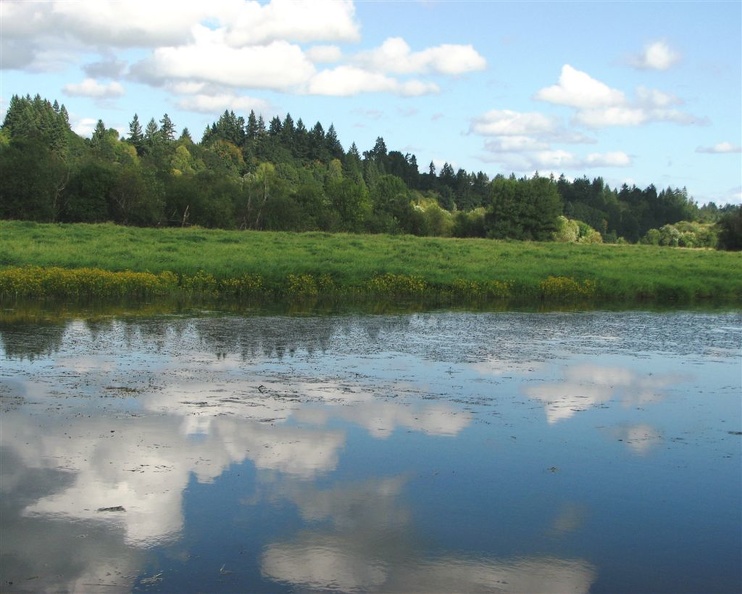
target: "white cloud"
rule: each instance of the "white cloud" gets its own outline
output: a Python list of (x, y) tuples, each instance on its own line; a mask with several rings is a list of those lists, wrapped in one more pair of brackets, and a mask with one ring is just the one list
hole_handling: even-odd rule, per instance
[(173, 48), (193, 44), (199, 29), (207, 27), (222, 34), (224, 44), (238, 49), (248, 45), (268, 45), (276, 41), (335, 41), (354, 42), (359, 40), (359, 27), (354, 17), (353, 0), (273, 0), (265, 5), (255, 1), (227, 0), (211, 0), (207, 2), (186, 2), (178, 4), (177, 9), (169, 2), (152, 2), (148, 0), (77, 0), (73, 2), (2, 2), (3, 35), (2, 44), (3, 67), (26, 67), (37, 61), (41, 53), (58, 44), (74, 48), (78, 54), (88, 49), (103, 51), (107, 48)]
[(667, 70), (679, 61), (680, 57), (678, 53), (671, 48), (665, 41), (656, 41), (646, 46), (641, 54), (633, 57), (630, 62), (635, 67), (640, 69), (663, 70)]
[(627, 166), (631, 160), (624, 152), (594, 153), (581, 157), (569, 151), (553, 148), (552, 143), (586, 144), (596, 142), (592, 139), (576, 132), (565, 129), (557, 119), (537, 112), (517, 112), (509, 110), (493, 110), (475, 119), (470, 126), (470, 132), (490, 137), (485, 143), (484, 147), (488, 154), (484, 161), (501, 163), (516, 171), (542, 171), (562, 168), (579, 169), (607, 166)]
[(591, 153), (586, 156), (584, 160), (584, 166), (589, 167), (623, 167), (631, 165), (631, 157), (622, 151), (612, 151), (614, 152), (600, 153)]
[(565, 63), (562, 69), (558, 84), (542, 89), (536, 93), (535, 98), (547, 102), (582, 109), (609, 107), (624, 104), (626, 100), (623, 93), (612, 88)]
[(493, 163), (499, 163), (509, 170), (522, 173), (545, 172), (552, 172), (558, 175), (566, 170), (584, 171), (586, 169), (606, 167), (623, 167), (630, 166), (632, 162), (631, 157), (622, 151), (599, 153), (591, 153), (584, 156), (562, 149), (554, 149), (547, 145), (545, 149), (540, 146), (532, 148), (526, 145), (519, 150), (516, 146), (512, 151), (505, 150), (498, 140), (484, 144), (487, 154), (482, 157), (483, 161)]
[[(73, 2), (53, 0), (47, 3), (23, 2), (2, 4), (3, 26), (2, 53), (3, 67), (50, 71), (77, 65), (93, 51), (103, 58), (82, 67), (91, 81), (66, 87), (68, 94), (102, 97), (119, 96), (124, 88), (112, 84), (105, 87), (92, 81), (98, 78), (116, 78), (128, 73), (134, 80), (175, 92), (178, 83), (236, 89), (260, 89), (281, 92), (347, 96), (370, 92), (414, 96), (438, 93), (438, 85), (428, 80), (398, 79), (394, 75), (429, 74), (452, 76), (485, 68), (486, 60), (470, 45), (443, 44), (413, 52), (402, 38), (389, 39), (377, 49), (346, 58), (338, 44), (359, 42), (360, 30), (353, 0), (216, 0), (181, 3), (175, 11), (170, 3), (145, 0), (77, 0)], [(187, 109), (206, 109), (220, 93), (212, 90), (188, 91), (193, 94), (213, 96), (180, 101)], [(320, 73), (314, 64), (331, 64), (339, 66)], [(134, 48), (146, 51), (144, 56), (120, 50)]]
[(345, 65), (329, 70), (322, 71), (312, 78), (306, 87), (307, 93), (317, 95), (349, 96), (371, 92), (387, 92), (407, 96), (416, 96), (435, 93), (439, 91), (437, 85), (420, 81), (400, 81), (394, 78), (352, 66)]
[(106, 84), (102, 84), (91, 78), (87, 78), (79, 83), (71, 83), (63, 86), (63, 91), (66, 95), (73, 96), (81, 96), (102, 99), (113, 98), (122, 96), (125, 92), (123, 86), (119, 83), (114, 81)]
[(562, 69), (558, 84), (542, 89), (535, 94), (534, 98), (549, 103), (571, 107), (577, 110), (572, 120), (576, 124), (592, 128), (598, 128), (616, 126), (637, 126), (655, 122), (669, 122), (686, 125), (695, 124), (704, 124), (705, 120), (673, 107), (684, 103), (678, 97), (658, 90), (641, 87), (637, 88), (635, 100), (630, 101), (623, 92), (615, 89), (566, 64)]
[(502, 136), (485, 142), (485, 147), (487, 151), (495, 153), (506, 153), (513, 152), (517, 153), (535, 151), (547, 150), (549, 147), (549, 143), (527, 136)]
[(699, 153), (718, 154), (723, 154), (738, 153), (742, 152), (742, 146), (727, 141), (723, 141), (709, 147), (698, 147), (695, 151)]
[(539, 170), (550, 168), (560, 168), (583, 169), (601, 167), (623, 167), (631, 164), (631, 158), (625, 153), (618, 151), (606, 153), (591, 153), (583, 157), (578, 156), (571, 152), (563, 150), (548, 150), (546, 151), (538, 151), (531, 156), (531, 162), (532, 168)]
[(179, 4), (176, 11), (168, 2), (152, 2), (148, 0), (129, 0), (122, 2), (111, 0), (77, 0), (73, 2), (3, 2), (3, 35), (11, 39), (47, 37), (72, 38), (85, 44), (107, 47), (154, 47), (161, 44), (185, 43), (190, 37), (190, 28), (204, 18), (219, 15), (219, 9), (225, 7), (229, 2), (217, 0), (208, 3), (188, 2)]
[(330, 45), (318, 45), (308, 49), (306, 53), (308, 59), (315, 63), (330, 63), (339, 62), (342, 58), (342, 51), (338, 46)]
[(517, 136), (551, 134), (557, 130), (558, 125), (555, 119), (536, 112), (519, 112), (508, 110), (491, 110), (473, 121), (470, 131), (480, 135), (495, 136)]
[(593, 128), (598, 128), (614, 126), (635, 126), (646, 123), (649, 118), (648, 112), (640, 108), (624, 106), (618, 106), (599, 109), (580, 110), (574, 117), (575, 122), (582, 125)]
[(164, 47), (156, 49), (151, 56), (132, 67), (133, 76), (151, 84), (160, 84), (166, 80), (202, 81), (226, 86), (278, 90), (289, 90), (308, 81), (315, 71), (314, 67), (299, 47), (284, 41), (276, 41), (264, 46), (252, 46), (241, 48), (232, 48), (220, 42), (220, 33), (207, 32), (203, 28), (199, 33), (197, 43), (176, 47)]
[(278, 40), (287, 40), (299, 42), (330, 41), (357, 42), (360, 38), (359, 27), (354, 17), (355, 8), (352, 0), (272, 0), (269, 4), (262, 5), (257, 2), (247, 2), (242, 5), (238, 15), (228, 22), (226, 40), (231, 46), (240, 47), (246, 45), (269, 43)]
[(211, 113), (213, 114), (222, 113), (227, 110), (247, 112), (253, 110), (257, 113), (269, 112), (271, 106), (264, 100), (246, 96), (239, 96), (233, 93), (221, 93), (216, 95), (198, 94), (183, 98), (177, 101), (178, 107), (185, 110), (203, 113)]
[(668, 108), (673, 105), (682, 105), (682, 100), (675, 96), (655, 89), (651, 89), (641, 86), (636, 90), (637, 102), (638, 104), (651, 109), (663, 109)]
[(472, 71), (483, 70), (486, 66), (486, 60), (470, 45), (460, 45), (444, 44), (417, 52), (412, 52), (410, 47), (402, 38), (394, 37), (386, 40), (379, 48), (358, 54), (355, 59), (358, 64), (364, 67), (377, 72), (387, 72), (397, 74), (419, 74), (431, 72), (448, 75), (457, 75)]
[(97, 120), (93, 118), (82, 118), (78, 120), (73, 120), (71, 123), (71, 127), (74, 132), (80, 136), (88, 138), (91, 137), (97, 123)]

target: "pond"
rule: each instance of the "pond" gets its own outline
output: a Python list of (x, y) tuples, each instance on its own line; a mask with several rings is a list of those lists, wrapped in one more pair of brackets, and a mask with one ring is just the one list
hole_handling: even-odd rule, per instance
[(739, 592), (742, 588), (742, 314), (738, 312), (426, 313), (383, 315), (239, 315), (205, 311), (199, 314), (0, 324), (1, 482), (0, 590), (4, 592), (519, 592)]

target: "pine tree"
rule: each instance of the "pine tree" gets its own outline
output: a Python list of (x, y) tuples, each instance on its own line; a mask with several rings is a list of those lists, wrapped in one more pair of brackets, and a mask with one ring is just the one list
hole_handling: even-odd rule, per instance
[(344, 150), (338, 138), (334, 125), (332, 123), (329, 127), (325, 136), (325, 143), (331, 158), (343, 159), (344, 155)]
[(166, 112), (163, 117), (160, 121), (161, 126), (159, 132), (161, 138), (166, 142), (171, 142), (175, 140), (175, 126)]

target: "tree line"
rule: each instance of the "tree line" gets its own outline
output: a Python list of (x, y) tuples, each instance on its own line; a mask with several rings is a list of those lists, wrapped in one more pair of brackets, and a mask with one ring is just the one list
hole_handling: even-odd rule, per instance
[(389, 150), (381, 136), (369, 150), (361, 152), (354, 143), (345, 151), (332, 124), (326, 129), (319, 122), (310, 127), (289, 115), (267, 121), (253, 111), (245, 118), (227, 110), (195, 140), (187, 128), (178, 135), (175, 124), (167, 114), (143, 124), (135, 113), (125, 137), (99, 120), (89, 140), (72, 132), (65, 106), (40, 97), (12, 96), (0, 133), (0, 218), (53, 222), (106, 222), (143, 226), (198, 226), (233, 229), (385, 233), (548, 241), (618, 241), (741, 249), (742, 208), (733, 206), (697, 205), (685, 189), (626, 186), (612, 188), (600, 178), (522, 177), (473, 173), (446, 163), (438, 170), (432, 162), (422, 171), (414, 154)]

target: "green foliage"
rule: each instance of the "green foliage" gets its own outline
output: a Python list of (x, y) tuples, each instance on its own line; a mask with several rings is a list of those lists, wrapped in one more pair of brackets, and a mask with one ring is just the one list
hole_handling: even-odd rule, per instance
[(338, 217), (338, 230), (352, 232), (359, 232), (363, 230), (365, 221), (371, 216), (372, 206), (365, 184), (359, 183), (347, 177), (340, 179), (328, 179), (325, 188), (331, 207)]
[[(72, 133), (65, 107), (38, 97), (12, 97), (0, 133), (0, 218), (42, 221), (91, 222), (109, 220), (128, 225), (194, 225), (232, 229), (364, 232), (548, 241), (556, 234), (560, 241), (573, 241), (574, 229), (558, 222), (559, 214), (578, 222), (577, 242), (645, 241), (681, 245), (709, 245), (711, 234), (679, 230), (680, 236), (663, 239), (648, 231), (683, 221), (717, 223), (727, 211), (712, 204), (698, 208), (684, 189), (624, 186), (614, 191), (600, 179), (507, 178), (500, 176), (491, 181), (485, 174), (456, 170), (449, 162), (421, 173), (415, 155), (389, 149), (382, 137), (377, 137), (373, 147), (361, 153), (354, 143), (345, 153), (332, 123), (326, 130), (319, 122), (308, 128), (300, 118), (275, 116), (267, 127), (264, 118), (251, 111), (247, 118), (227, 110), (205, 130), (200, 143), (195, 143), (186, 129), (177, 140), (174, 123), (167, 114), (149, 120), (145, 127), (134, 113), (126, 140), (99, 120), (89, 141)], [(728, 245), (735, 245), (732, 216), (718, 227)]]
[(565, 243), (603, 243), (602, 236), (594, 229), (587, 224), (581, 221), (569, 219), (561, 214), (557, 219), (557, 228), (552, 237), (554, 241)]
[(0, 296), (18, 298), (62, 299), (67, 300), (89, 299), (104, 300), (128, 297), (143, 298), (166, 294), (176, 288), (176, 278), (172, 273), (164, 272), (157, 275), (151, 273), (126, 271), (118, 272), (89, 268), (81, 268), (71, 269), (55, 267), (44, 268), (35, 266), (0, 269)]
[(65, 107), (51, 102), (37, 95), (32, 99), (28, 94), (25, 98), (14, 94), (10, 100), (3, 124), (3, 129), (11, 140), (19, 139), (41, 145), (59, 157), (65, 156), (68, 148), (71, 132), (68, 115)]
[(84, 164), (72, 174), (64, 193), (64, 204), (59, 218), (63, 221), (92, 223), (109, 221), (111, 217), (109, 210), (109, 198), (117, 179), (117, 171), (112, 165), (98, 161), (91, 161)]
[(542, 299), (547, 300), (559, 301), (590, 300), (595, 296), (596, 290), (596, 286), (595, 282), (590, 280), (580, 281), (571, 277), (557, 276), (550, 276), (541, 282), (539, 288)]
[(652, 245), (675, 247), (700, 248), (713, 248), (717, 246), (718, 240), (718, 233), (714, 225), (706, 223), (682, 221), (672, 225), (664, 225), (659, 229), (650, 229), (641, 239), (641, 243)]
[(11, 142), (9, 146), (0, 149), (0, 219), (21, 219), (42, 222), (56, 222), (62, 208), (62, 195), (70, 174), (68, 166), (60, 156), (38, 140), (19, 138)]
[(409, 216), (411, 223), (408, 228), (408, 231), (420, 236), (426, 236), (449, 237), (453, 235), (455, 226), (454, 215), (450, 212), (442, 208), (435, 199), (422, 197), (417, 199), (412, 207), (412, 211)]
[(363, 290), (369, 294), (377, 296), (390, 297), (410, 297), (423, 296), (429, 288), (426, 282), (422, 277), (403, 274), (385, 273), (373, 277), (363, 286)]
[(287, 278), (285, 291), (287, 296), (292, 299), (300, 299), (315, 298), (321, 295), (327, 296), (336, 293), (338, 289), (332, 277), (328, 274), (313, 275), (308, 273), (302, 274), (289, 274)]
[(719, 249), (733, 251), (738, 251), (742, 250), (742, 206), (736, 206), (721, 217), (718, 223), (719, 234), (718, 237), (718, 245)]
[(454, 214), (454, 220), (453, 237), (464, 238), (485, 237), (485, 220), (486, 212), (483, 206), (470, 211), (459, 211)]
[(389, 174), (378, 176), (369, 193), (373, 211), (373, 218), (369, 221), (368, 228), (373, 232), (390, 233), (409, 232), (411, 225), (413, 212), (411, 202), (411, 197), (408, 189), (400, 177)]
[[(122, 278), (140, 278), (127, 289), (90, 289), (92, 280), (80, 280), (81, 288), (65, 288), (58, 275), (44, 285), (28, 279), (25, 285), (5, 280), (3, 297), (79, 299), (108, 294), (117, 299), (122, 295), (161, 295), (213, 299), (244, 299), (325, 298), (359, 300), (376, 298), (435, 299), (440, 303), (460, 304), (477, 301), (506, 301), (510, 303), (690, 303), (706, 300), (742, 304), (742, 286), (740, 253), (711, 250), (676, 250), (646, 245), (593, 245), (496, 241), (480, 239), (449, 239), (406, 236), (303, 233), (246, 232), (183, 228), (138, 229), (113, 225), (66, 225), (0, 221), (0, 272), (13, 278), (27, 266), (49, 270), (95, 269), (113, 273), (144, 273), (157, 278), (157, 284), (146, 284), (150, 276)], [(76, 277), (66, 277), (71, 284)]]
[(562, 203), (555, 184), (552, 180), (535, 175), (534, 178), (517, 180), (513, 177), (507, 179), (499, 175), (493, 182), (491, 189), (492, 194), (490, 206), (485, 216), (485, 226), (488, 236), (500, 239), (510, 239), (544, 241), (549, 240), (557, 229), (558, 218), (562, 210)]

